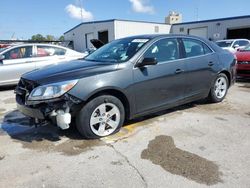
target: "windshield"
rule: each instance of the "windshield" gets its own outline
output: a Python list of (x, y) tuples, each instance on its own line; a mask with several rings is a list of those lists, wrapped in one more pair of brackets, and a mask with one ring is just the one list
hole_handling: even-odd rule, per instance
[(0, 48), (0, 52), (1, 52), (7, 49), (8, 48)]
[(243, 49), (240, 51), (250, 51), (250, 45), (247, 46)]
[(143, 47), (149, 40), (150, 39), (130, 38), (126, 38), (117, 40), (105, 45), (94, 52), (85, 58), (85, 60), (92, 61), (106, 62), (110, 63), (110, 62), (114, 63), (118, 63), (127, 61), (135, 55), (137, 51)]
[(233, 42), (234, 41), (220, 41), (215, 43), (217, 44), (217, 45), (223, 48), (224, 47), (231, 47), (231, 46)]

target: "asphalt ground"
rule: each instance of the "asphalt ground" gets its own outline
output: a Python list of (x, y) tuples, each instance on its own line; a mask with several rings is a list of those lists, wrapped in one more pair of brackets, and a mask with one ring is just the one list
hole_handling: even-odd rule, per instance
[(16, 111), (13, 88), (1, 88), (0, 95), (0, 187), (96, 187), (130, 187), (209, 187), (250, 187), (250, 82), (239, 82), (230, 89), (226, 98), (222, 103), (212, 104), (201, 101), (189, 104), (172, 109), (163, 111), (153, 115), (127, 122), (120, 132), (115, 135), (98, 140), (83, 140), (74, 127), (64, 131), (52, 126), (34, 128), (28, 118)]

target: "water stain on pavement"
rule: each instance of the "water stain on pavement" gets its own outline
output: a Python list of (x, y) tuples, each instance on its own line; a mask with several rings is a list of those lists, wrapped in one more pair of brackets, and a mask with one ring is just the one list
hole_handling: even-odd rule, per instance
[(2, 130), (10, 136), (13, 140), (15, 142), (21, 143), (23, 148), (44, 152), (58, 152), (68, 156), (77, 155), (88, 150), (90, 150), (95, 147), (104, 145), (105, 143), (104, 141), (96, 140), (84, 140), (74, 127), (64, 131), (60, 130), (57, 126), (49, 125), (35, 128), (33, 124), (31, 124), (30, 119), (24, 116), (19, 112), (15, 110), (6, 114), (4, 118), (1, 126)]
[(23, 148), (25, 148), (42, 152), (58, 152), (64, 155), (71, 156), (80, 154), (95, 147), (104, 145), (104, 142), (99, 140), (83, 140), (76, 130), (62, 131), (55, 127), (45, 126), (47, 127), (32, 128), (26, 131), (20, 133), (16, 133), (10, 136), (14, 139), (14, 141), (22, 144)]
[(12, 104), (16, 102), (15, 98), (9, 98), (2, 101), (6, 104)]
[(149, 160), (154, 164), (159, 165), (165, 170), (173, 174), (182, 176), (189, 179), (201, 184), (212, 185), (216, 184), (220, 182), (223, 182), (220, 177), (223, 174), (219, 170), (218, 166), (213, 162), (201, 157), (197, 155), (180, 149), (175, 146), (173, 138), (169, 136), (161, 135), (162, 136), (157, 136), (154, 140), (150, 141), (147, 149), (143, 150), (141, 154), (141, 158)]

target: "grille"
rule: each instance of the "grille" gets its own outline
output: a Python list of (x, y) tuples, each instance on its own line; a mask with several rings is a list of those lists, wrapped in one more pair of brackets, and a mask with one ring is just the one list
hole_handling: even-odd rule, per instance
[(250, 76), (250, 70), (239, 70), (238, 69), (237, 74), (249, 74)]
[(248, 61), (239, 61), (238, 64), (250, 64), (250, 62)]
[(27, 98), (31, 92), (37, 85), (35, 82), (21, 78), (15, 90), (16, 95), (21, 99), (24, 104)]

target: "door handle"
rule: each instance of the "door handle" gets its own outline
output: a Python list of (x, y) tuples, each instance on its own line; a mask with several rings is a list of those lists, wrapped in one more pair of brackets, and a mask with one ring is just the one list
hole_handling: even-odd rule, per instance
[(181, 69), (177, 69), (175, 72), (175, 74), (179, 74), (185, 71)]
[(208, 66), (213, 66), (214, 64), (214, 62), (210, 62), (209, 61)]

